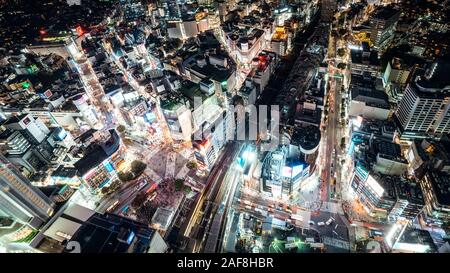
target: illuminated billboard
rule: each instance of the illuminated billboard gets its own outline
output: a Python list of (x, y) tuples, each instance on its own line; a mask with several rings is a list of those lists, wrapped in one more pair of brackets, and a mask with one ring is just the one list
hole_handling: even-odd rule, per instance
[(282, 176), (285, 177), (291, 178), (292, 176), (292, 167), (286, 166), (284, 166), (282, 170)]
[(282, 170), (282, 176), (285, 177), (290, 178), (294, 178), (300, 174), (301, 174), (304, 169), (304, 166), (301, 164), (297, 165), (291, 166), (284, 166)]

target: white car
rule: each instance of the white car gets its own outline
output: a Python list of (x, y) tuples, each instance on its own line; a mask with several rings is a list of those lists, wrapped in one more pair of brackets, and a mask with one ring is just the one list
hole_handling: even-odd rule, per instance
[(319, 226), (323, 226), (326, 224), (323, 222), (318, 222), (317, 225)]
[(332, 224), (333, 223), (333, 219), (329, 218), (331, 219), (329, 219), (326, 221), (326, 225), (328, 225), (328, 226)]

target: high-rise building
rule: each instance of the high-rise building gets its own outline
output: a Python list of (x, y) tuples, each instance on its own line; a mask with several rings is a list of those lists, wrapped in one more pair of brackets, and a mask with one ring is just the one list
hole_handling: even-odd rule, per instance
[(378, 56), (378, 51), (374, 50), (370, 48), (368, 43), (362, 42), (360, 49), (352, 49), (350, 54), (351, 60), (350, 65), (352, 74), (365, 75), (369, 75), (373, 77), (379, 77), (380, 75), (381, 67), (380, 62)]
[(220, 152), (232, 135), (233, 133), (233, 125), (232, 116), (226, 111), (224, 111), (218, 115), (214, 121), (205, 121), (193, 135), (194, 139), (192, 143), (195, 150), (195, 157), (200, 169), (205, 170), (211, 170), (219, 156)]
[(374, 46), (379, 48), (385, 45), (393, 38), (395, 29), (400, 16), (400, 12), (398, 10), (391, 7), (383, 7), (378, 10), (375, 13), (370, 19), (370, 30), (371, 34), (370, 35), (371, 39), (374, 44)]
[(405, 93), (400, 102), (397, 110), (395, 114), (395, 120), (399, 129), (402, 138), (408, 139), (415, 138), (425, 138), (430, 137), (435, 138), (439, 138), (444, 134), (450, 133), (450, 81), (447, 74), (450, 68), (450, 62), (438, 61), (428, 67), (428, 69), (419, 71), (414, 81), (410, 82), (406, 88)]
[(429, 171), (423, 178), (421, 181), (421, 186), (424, 193), (425, 205), (425, 210), (426, 214), (425, 221), (430, 224), (442, 225), (442, 224), (450, 222), (450, 200), (448, 197), (450, 194), (450, 176), (446, 173), (434, 171)]
[(47, 127), (39, 118), (35, 118), (32, 114), (25, 114), (24, 115), (12, 117), (7, 121), (3, 125), (8, 129), (21, 131), (28, 140), (30, 142), (34, 144), (39, 144), (46, 138), (50, 131)]
[(38, 189), (32, 185), (29, 180), (20, 173), (13, 164), (8, 161), (5, 157), (0, 156), (0, 216), (6, 216), (23, 223), (28, 224), (33, 227), (38, 227), (52, 216), (54, 209), (54, 203)]
[(321, 20), (325, 22), (331, 22), (335, 12), (337, 8), (337, 1), (335, 0), (321, 0)]

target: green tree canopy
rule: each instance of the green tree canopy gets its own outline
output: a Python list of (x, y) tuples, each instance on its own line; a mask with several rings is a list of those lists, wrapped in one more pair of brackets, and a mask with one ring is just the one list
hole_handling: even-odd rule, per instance
[(175, 180), (175, 189), (178, 191), (182, 190), (184, 185), (184, 179), (180, 178), (176, 179)]

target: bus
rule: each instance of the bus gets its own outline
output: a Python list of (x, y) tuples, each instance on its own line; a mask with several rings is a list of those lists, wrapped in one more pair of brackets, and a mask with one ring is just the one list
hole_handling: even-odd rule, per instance
[(291, 219), (301, 221), (303, 221), (303, 217), (301, 215), (293, 214), (291, 215)]
[(106, 210), (108, 213), (113, 211), (119, 204), (119, 200), (116, 200), (110, 207), (109, 206), (107, 210)]

